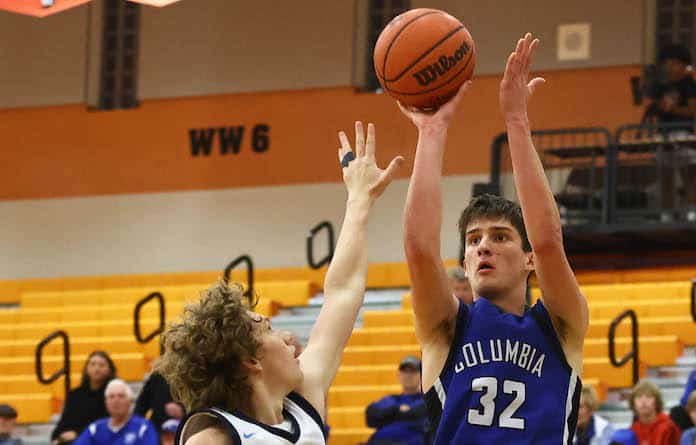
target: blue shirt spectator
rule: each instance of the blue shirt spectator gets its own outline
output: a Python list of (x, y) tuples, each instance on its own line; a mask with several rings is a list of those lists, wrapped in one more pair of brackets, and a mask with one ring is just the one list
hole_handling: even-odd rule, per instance
[(638, 439), (634, 432), (630, 429), (619, 429), (614, 432), (611, 438), (610, 445), (639, 445)]
[(159, 439), (153, 425), (148, 421), (136, 415), (132, 415), (125, 424), (117, 428), (110, 425), (111, 418), (107, 418), (101, 419), (89, 425), (72, 445), (159, 445)]
[(148, 421), (136, 415), (131, 415), (131, 410), (133, 403), (133, 394), (131, 389), (123, 380), (115, 379), (106, 386), (105, 393), (106, 407), (110, 417), (97, 420), (89, 425), (79, 436), (73, 445), (159, 445), (159, 438), (153, 425)]
[(399, 365), (399, 380), (403, 390), (402, 394), (387, 396), (369, 405), (366, 410), (367, 425), (378, 430), (369, 438), (368, 445), (426, 445), (427, 412), (420, 384), (421, 373), (420, 360), (413, 356), (406, 356)]
[(670, 411), (670, 416), (674, 422), (678, 425), (681, 431), (685, 431), (695, 426), (695, 424), (691, 417), (688, 413), (686, 408), (689, 396), (696, 390), (696, 371), (692, 371), (687, 378), (686, 386), (679, 405), (673, 407)]

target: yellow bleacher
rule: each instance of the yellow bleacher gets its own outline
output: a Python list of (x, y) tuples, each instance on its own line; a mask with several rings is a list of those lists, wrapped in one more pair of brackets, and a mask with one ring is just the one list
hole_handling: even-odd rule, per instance
[[(156, 342), (141, 346), (133, 338), (133, 308), (136, 301), (153, 291), (160, 291), (166, 298), (166, 320), (173, 320), (180, 314), (184, 304), (217, 279), (217, 273), (194, 273), (190, 274), (157, 274), (128, 277), (99, 277), (13, 282), (0, 282), (0, 302), (19, 302), (20, 308), (0, 311), (0, 358), (0, 391), (9, 402), (21, 408), (20, 422), (44, 422), (58, 408), (62, 392), (62, 380), (47, 386), (37, 384), (33, 368), (33, 351), (38, 340), (58, 327), (69, 332), (73, 356), (71, 384), (78, 386), (82, 364), (87, 354), (94, 349), (103, 349), (113, 354), (121, 376), (138, 381), (148, 369), (150, 361), (159, 353)], [(615, 369), (607, 360), (607, 332), (611, 319), (627, 308), (635, 309), (640, 325), (641, 373), (648, 366), (673, 364), (685, 345), (696, 344), (696, 326), (689, 314), (690, 278), (696, 275), (694, 267), (668, 270), (655, 268), (639, 271), (579, 273), (578, 278), (590, 305), (591, 320), (585, 347), (583, 381), (596, 387), (602, 398), (608, 388), (631, 386), (631, 366)], [(355, 331), (350, 339), (337, 377), (329, 393), (328, 422), (331, 426), (331, 445), (364, 442), (372, 431), (365, 424), (364, 410), (367, 404), (388, 394), (399, 392), (395, 363), (406, 354), (419, 355), (409, 297), (404, 297), (401, 311), (367, 311), (364, 315), (364, 327)], [(279, 271), (258, 271), (256, 290), (261, 297), (259, 311), (271, 316), (282, 305), (292, 306), (305, 305), (323, 278), (324, 272), (299, 268)], [(408, 274), (404, 263), (387, 263), (370, 265), (367, 285), (373, 288), (408, 287)], [(45, 349), (46, 375), (61, 366), (61, 343), (57, 340)], [(152, 302), (142, 309), (142, 332), (147, 333), (157, 326), (157, 303)], [(629, 327), (625, 321), (617, 331), (617, 353), (622, 354), (630, 348)], [(244, 279), (240, 272), (232, 278)], [(601, 284), (610, 281), (620, 284)]]
[[(626, 388), (632, 385), (632, 370), (630, 364), (620, 368), (613, 367), (608, 360), (608, 331), (611, 321), (629, 307), (636, 312), (639, 322), (640, 373), (644, 376), (647, 366), (672, 365), (683, 352), (684, 345), (696, 345), (696, 325), (690, 317), (690, 301), (691, 277), (696, 275), (696, 269), (686, 268), (669, 273), (656, 269), (615, 273), (599, 273), (579, 274), (579, 281), (590, 283), (581, 286), (590, 306), (590, 325), (584, 348), (583, 382), (596, 388), (601, 399), (605, 397), (608, 388)], [(352, 444), (365, 441), (373, 431), (365, 425), (365, 406), (386, 395), (399, 392), (396, 365), (403, 356), (409, 354), (420, 355), (414, 328), (410, 297), (407, 293), (402, 300), (402, 311), (365, 311), (363, 318), (363, 327), (354, 331), (348, 343), (339, 372), (329, 393), (329, 406), (328, 423), (332, 426), (331, 445)], [(617, 330), (616, 352), (619, 357), (631, 349), (630, 324), (625, 320)], [(670, 277), (680, 280), (660, 282), (661, 276)], [(598, 284), (606, 281), (610, 276), (616, 284)], [(538, 290), (534, 290), (533, 295), (538, 298)]]
[[(49, 385), (40, 385), (35, 374), (35, 349), (40, 340), (58, 328), (67, 332), (70, 338), (71, 360), (71, 384), (73, 388), (80, 384), (82, 366), (91, 351), (100, 349), (108, 352), (114, 360), (120, 377), (130, 381), (140, 381), (149, 370), (152, 360), (159, 355), (159, 343), (154, 340), (144, 345), (135, 341), (133, 318), (135, 303), (154, 291), (160, 292), (165, 298), (165, 318), (167, 322), (177, 319), (187, 303), (196, 299), (217, 277), (207, 282), (161, 285), (130, 286), (94, 289), (53, 289), (38, 291), (34, 288), (24, 288), (17, 299), (19, 307), (0, 311), (0, 393), (5, 401), (19, 407), (21, 423), (47, 422), (52, 414), (59, 410), (64, 396), (63, 378)], [(275, 315), (281, 306), (305, 306), (318, 288), (314, 282), (300, 279), (269, 281), (257, 281), (254, 287), (259, 299), (256, 311), (268, 316)], [(62, 342), (56, 339), (43, 349), (44, 376), (48, 376), (63, 366)], [(159, 325), (159, 307), (155, 300), (141, 307), (141, 332), (146, 335)], [(7, 289), (0, 284), (0, 290)]]

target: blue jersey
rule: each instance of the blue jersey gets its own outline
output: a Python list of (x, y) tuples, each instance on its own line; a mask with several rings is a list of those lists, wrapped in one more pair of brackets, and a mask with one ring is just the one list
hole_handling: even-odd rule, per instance
[(136, 415), (132, 415), (126, 424), (115, 430), (109, 425), (110, 418), (106, 418), (98, 420), (89, 425), (80, 435), (72, 445), (159, 445), (159, 438), (152, 424), (147, 420)]
[(455, 333), (444, 368), (426, 396), (431, 424), (437, 426), (434, 445), (451, 444), (571, 444), (576, 425), (581, 386), (580, 379), (567, 362), (548, 313), (540, 300), (521, 316), (503, 312), (485, 298), (480, 298), (470, 305), (459, 304)]

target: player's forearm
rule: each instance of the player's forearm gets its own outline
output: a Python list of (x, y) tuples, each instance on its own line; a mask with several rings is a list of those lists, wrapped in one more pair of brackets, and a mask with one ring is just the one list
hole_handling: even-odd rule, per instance
[(548, 247), (556, 247), (562, 243), (562, 229), (559, 212), (553, 195), (550, 189), (541, 161), (533, 144), (528, 120), (526, 116), (521, 118), (507, 118), (506, 123), (508, 134), (509, 147), (512, 161), (514, 180), (522, 209), (528, 236), (531, 245), (537, 252)]
[(405, 248), (407, 257), (430, 256), (440, 258), (440, 234), (442, 218), (442, 168), (446, 135), (446, 130), (432, 133), (420, 132), (413, 172), (410, 182), (406, 203), (404, 225), (404, 236)]
[(367, 197), (350, 198), (347, 203), (343, 224), (337, 242), (335, 253), (327, 272), (325, 279), (324, 290), (326, 297), (338, 292), (350, 291), (358, 301), (358, 308), (362, 303), (362, 297), (364, 293), (367, 271), (367, 227), (370, 204)]

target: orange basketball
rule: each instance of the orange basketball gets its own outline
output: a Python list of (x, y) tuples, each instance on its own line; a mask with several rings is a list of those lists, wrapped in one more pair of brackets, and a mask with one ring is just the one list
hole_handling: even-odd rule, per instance
[(420, 8), (407, 11), (394, 18), (382, 31), (376, 43), (374, 53), (374, 65), (377, 77), (384, 90), (404, 105), (426, 110), (437, 108), (454, 96), (462, 84), (472, 77), (476, 59), (474, 42), (469, 32), (458, 19), (440, 10)]

